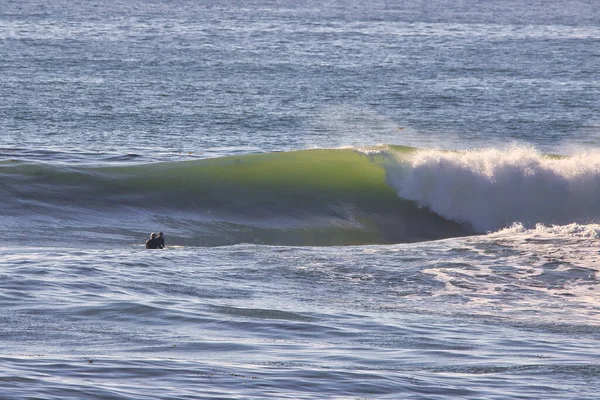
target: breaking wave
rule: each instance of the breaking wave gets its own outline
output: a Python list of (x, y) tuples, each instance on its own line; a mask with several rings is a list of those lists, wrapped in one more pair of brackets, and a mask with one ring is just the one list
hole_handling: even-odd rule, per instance
[(478, 232), (495, 231), (517, 223), (530, 228), (537, 224), (556, 225), (597, 223), (600, 219), (600, 154), (588, 153), (565, 157), (543, 155), (530, 148), (522, 147), (512, 147), (501, 150), (497, 149), (457, 152), (432, 150), (413, 152), (406, 163), (399, 162), (388, 169), (388, 180), (396, 189), (399, 196), (412, 200), (447, 219), (470, 224)]
[(164, 230), (171, 244), (199, 246), (225, 245), (245, 242), (278, 245), (334, 245), (377, 244), (424, 241), (494, 231), (519, 223), (526, 227), (542, 224), (594, 223), (600, 221), (600, 208), (596, 200), (600, 194), (600, 155), (586, 154), (569, 157), (546, 156), (527, 148), (494, 149), (463, 152), (419, 149), (397, 146), (380, 146), (366, 149), (319, 149), (276, 153), (254, 154), (200, 160), (134, 164), (117, 162), (92, 166), (5, 158), (0, 163), (0, 191), (4, 204), (0, 216), (0, 222), (13, 233), (10, 240), (32, 244), (85, 242), (104, 246), (141, 243), (150, 231)]

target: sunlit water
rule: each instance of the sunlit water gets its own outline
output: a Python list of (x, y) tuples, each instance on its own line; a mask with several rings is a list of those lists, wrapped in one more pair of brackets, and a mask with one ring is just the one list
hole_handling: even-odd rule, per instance
[(597, 227), (584, 232), (574, 226), (559, 234), (542, 229), (526, 232), (517, 227), (506, 232), (474, 238), (406, 245), (335, 248), (299, 248), (241, 245), (221, 248), (172, 249), (158, 253), (132, 248), (110, 251), (39, 248), (7, 248), (2, 258), (2, 390), (4, 397), (199, 398), (209, 397), (242, 398), (357, 398), (592, 398), (598, 389), (598, 279)]
[[(128, 0), (121, 2), (3, 2), (0, 9), (0, 191), (4, 204), (0, 217), (4, 240), (0, 252), (0, 398), (197, 399), (211, 398), (560, 399), (592, 399), (600, 392), (599, 222), (597, 149), (600, 143), (600, 15), (595, 1), (564, 2), (415, 2), (408, 4), (345, 2), (142, 2)], [(281, 178), (303, 149), (352, 147), (361, 155), (347, 167), (357, 187), (327, 169)], [(232, 173), (245, 192), (207, 193), (195, 177), (206, 170), (188, 162), (228, 156), (223, 165), (240, 163)], [(242, 170), (252, 163), (249, 153), (281, 153), (282, 162), (264, 173), (277, 179), (248, 182)], [(376, 188), (371, 200), (396, 210), (390, 195), (409, 200), (401, 211), (378, 214), (355, 188)], [(149, 232), (165, 230), (167, 250), (150, 252), (142, 248)], [(416, 232), (448, 238), (422, 241), (390, 231), (391, 222), (402, 232)], [(408, 157), (378, 144), (405, 145), (426, 149)], [(361, 175), (372, 157), (389, 157), (385, 166)], [(350, 157), (328, 149), (323, 158)], [(310, 185), (320, 179), (336, 189)], [(369, 243), (356, 246), (327, 246), (341, 243)], [(306, 158), (327, 166), (321, 158)]]

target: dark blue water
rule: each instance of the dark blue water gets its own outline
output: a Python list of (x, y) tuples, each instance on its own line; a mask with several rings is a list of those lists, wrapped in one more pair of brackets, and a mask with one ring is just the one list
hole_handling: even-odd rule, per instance
[(5, 3), (0, 28), (3, 103), (0, 117), (4, 146), (118, 153), (187, 153), (215, 155), (245, 152), (391, 143), (450, 148), (481, 147), (515, 140), (562, 153), (564, 144), (594, 145), (599, 131), (599, 18), (595, 1), (568, 4), (541, 2), (414, 2), (407, 4), (337, 2), (325, 4), (318, 2), (162, 2), (127, 1), (116, 4), (91, 2)]

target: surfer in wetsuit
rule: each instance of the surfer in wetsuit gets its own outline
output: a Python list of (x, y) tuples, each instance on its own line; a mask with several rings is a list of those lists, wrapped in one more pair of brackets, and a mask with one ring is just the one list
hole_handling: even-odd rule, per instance
[(156, 239), (157, 248), (160, 249), (164, 249), (165, 244), (163, 234), (163, 232), (159, 232), (158, 236)]
[(156, 233), (152, 233), (150, 237), (151, 238), (147, 240), (145, 244), (146, 249), (157, 249), (158, 247), (158, 241)]

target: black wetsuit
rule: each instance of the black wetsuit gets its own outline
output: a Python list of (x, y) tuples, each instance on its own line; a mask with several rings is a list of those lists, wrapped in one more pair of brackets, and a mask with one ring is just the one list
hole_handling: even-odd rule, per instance
[(148, 239), (146, 242), (146, 249), (157, 249), (158, 247), (158, 243), (157, 238), (153, 238), (155, 239)]
[(164, 237), (160, 237), (160, 236), (155, 239), (156, 240), (156, 244), (158, 249), (163, 249), (164, 247)]

